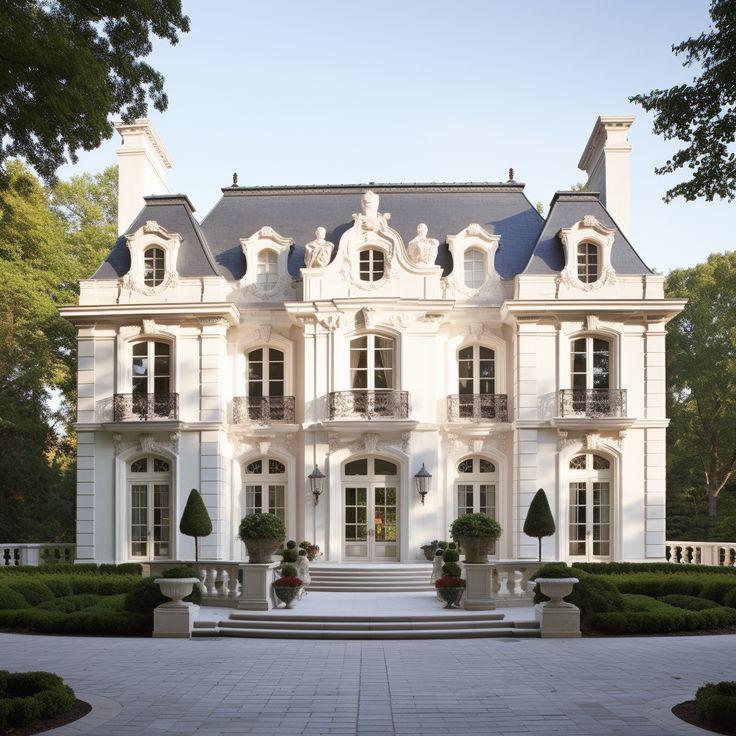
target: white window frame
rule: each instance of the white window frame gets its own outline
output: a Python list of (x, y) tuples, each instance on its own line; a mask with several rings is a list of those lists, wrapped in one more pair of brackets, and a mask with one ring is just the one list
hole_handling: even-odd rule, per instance
[[(368, 332), (355, 335), (350, 338), (348, 348), (348, 380), (349, 390), (397, 390), (398, 376), (397, 345), (397, 341), (395, 337), (380, 333)], [(378, 338), (392, 341), (391, 349), (392, 361), (390, 371), (391, 385), (384, 388), (375, 388), (375, 374), (376, 370), (375, 361), (375, 338)], [(367, 338), (366, 345), (367, 357), (365, 370), (367, 379), (365, 387), (358, 388), (354, 388), (352, 379), (353, 369), (351, 363), (351, 358), (353, 351), (353, 342), (365, 337)], [(387, 370), (383, 368), (379, 370)]]

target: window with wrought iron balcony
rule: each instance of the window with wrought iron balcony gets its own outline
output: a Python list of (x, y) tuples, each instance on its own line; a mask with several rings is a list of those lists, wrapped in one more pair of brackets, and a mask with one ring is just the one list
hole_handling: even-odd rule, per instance
[(395, 373), (395, 342), (392, 338), (375, 334), (366, 334), (353, 339), (350, 344), (350, 390), (331, 392), (328, 396), (327, 412), (329, 420), (351, 418), (374, 419), (409, 419), (409, 392), (394, 389)]
[(233, 403), (233, 423), (238, 424), (254, 423), (261, 424), (282, 423), (291, 424), (295, 423), (295, 396), (285, 396), (285, 356), (283, 351), (273, 348), (257, 348), (247, 353), (247, 396), (235, 397)]
[(491, 348), (479, 344), (463, 348), (458, 351), (458, 393), (447, 396), (447, 413), (448, 421), (493, 422), (508, 422), (508, 402), (506, 394), (496, 394), (495, 353)]
[(559, 417), (616, 418), (626, 417), (626, 389), (611, 388), (611, 346), (609, 341), (599, 337), (591, 336), (574, 339), (571, 348), (571, 388), (559, 391)]
[(113, 421), (138, 420), (142, 421), (161, 420), (177, 420), (179, 415), (179, 394), (171, 392), (171, 344), (162, 341), (146, 340), (132, 344), (132, 367), (131, 374), (132, 393), (114, 393), (113, 402)]

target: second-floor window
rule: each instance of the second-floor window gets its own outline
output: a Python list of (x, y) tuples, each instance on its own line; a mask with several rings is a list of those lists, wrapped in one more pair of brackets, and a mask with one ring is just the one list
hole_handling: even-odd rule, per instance
[(172, 375), (171, 356), (171, 347), (168, 343), (150, 340), (134, 343), (132, 353), (132, 392), (134, 396), (140, 396), (151, 394), (160, 396), (171, 392)]
[(373, 248), (361, 251), (359, 255), (359, 276), (360, 280), (373, 282), (383, 278), (385, 264), (383, 251)]
[(252, 398), (265, 397), (284, 397), (284, 352), (273, 348), (259, 348), (249, 352), (247, 356), (248, 362), (247, 374), (248, 378), (248, 396)]
[(151, 287), (158, 286), (163, 282), (165, 271), (165, 254), (163, 249), (158, 247), (152, 247), (145, 250), (144, 255), (144, 285)]
[(597, 281), (599, 277), (599, 257), (598, 246), (592, 243), (580, 243), (577, 249), (577, 273), (579, 280), (583, 283), (593, 283)]
[(269, 290), (274, 288), (278, 281), (278, 256), (273, 250), (263, 250), (258, 254), (256, 284), (265, 290)]
[(596, 337), (583, 337), (574, 340), (572, 344), (571, 361), (571, 388), (576, 389), (607, 389), (611, 388), (610, 357), (610, 343), (606, 340)]
[(481, 394), (486, 395), (495, 393), (495, 355), (493, 350), (484, 346), (475, 345), (461, 349), (458, 353), (458, 394), (465, 395)]
[(394, 339), (374, 334), (368, 334), (353, 339), (350, 344), (350, 383), (351, 389), (389, 389), (394, 388)]

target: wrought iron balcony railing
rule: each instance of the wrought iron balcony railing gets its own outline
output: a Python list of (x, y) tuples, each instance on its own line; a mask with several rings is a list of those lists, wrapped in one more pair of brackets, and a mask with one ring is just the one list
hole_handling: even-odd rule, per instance
[(626, 416), (626, 389), (598, 389), (564, 389), (559, 392), (560, 399), (559, 414), (562, 417), (582, 416), (592, 418), (614, 418)]
[(386, 389), (382, 390), (355, 389), (354, 390), (333, 392), (328, 395), (328, 419), (348, 418), (357, 417), (370, 420), (376, 418), (399, 419), (407, 419), (409, 415), (409, 392)]
[(238, 424), (253, 422), (264, 424), (275, 422), (295, 423), (295, 396), (268, 396), (266, 397), (235, 397), (233, 403), (233, 423)]
[(143, 421), (168, 419), (169, 420), (177, 420), (179, 415), (179, 395), (175, 393), (160, 393), (156, 394), (114, 394), (113, 401), (113, 415), (114, 421), (122, 421), (136, 418)]
[(449, 421), (498, 422), (508, 422), (508, 402), (506, 394), (464, 394), (462, 395), (451, 395), (447, 397), (447, 413)]

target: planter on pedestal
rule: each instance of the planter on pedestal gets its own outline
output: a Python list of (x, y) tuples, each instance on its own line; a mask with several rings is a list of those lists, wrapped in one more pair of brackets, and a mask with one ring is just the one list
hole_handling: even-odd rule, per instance
[(159, 585), (162, 594), (172, 600), (154, 609), (154, 628), (152, 636), (156, 638), (190, 638), (196, 613), (199, 607), (191, 603), (182, 600), (192, 593), (193, 586), (200, 581), (196, 578), (155, 578), (155, 583)]
[(454, 605), (458, 605), (465, 591), (465, 581), (459, 577), (447, 576), (439, 579), (435, 583), (436, 589), (439, 596), (447, 605), (444, 607), (450, 608)]
[(578, 607), (570, 603), (565, 602), (563, 598), (571, 594), (575, 584), (579, 582), (577, 578), (537, 578), (536, 581), (543, 595), (548, 596), (551, 600), (535, 605), (536, 619), (540, 622), (541, 638), (577, 638), (581, 637), (580, 624), (580, 611)]

